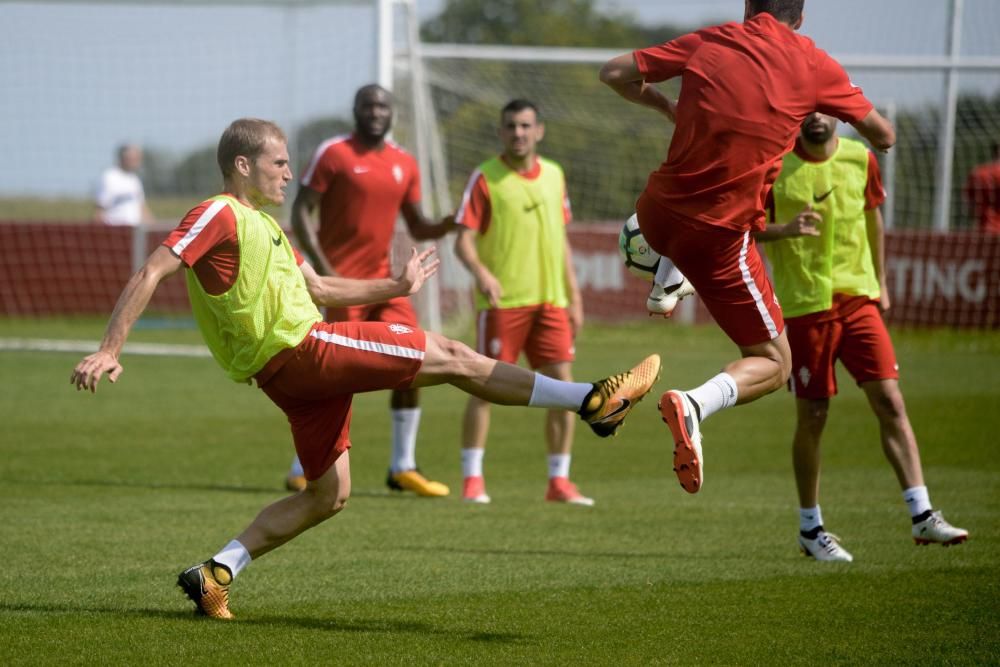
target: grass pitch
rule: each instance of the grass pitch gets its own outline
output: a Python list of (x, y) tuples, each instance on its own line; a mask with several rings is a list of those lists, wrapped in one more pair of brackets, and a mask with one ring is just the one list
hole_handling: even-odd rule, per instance
[[(705, 486), (696, 497), (682, 492), (671, 471), (669, 437), (655, 410), (656, 396), (670, 386), (691, 387), (733, 357), (733, 348), (716, 329), (647, 324), (616, 328), (588, 326), (578, 343), (577, 378), (599, 378), (657, 350), (664, 356), (664, 377), (614, 440), (597, 440), (585, 427), (578, 430), (572, 476), (598, 502), (593, 509), (544, 504), (545, 468), (541, 413), (496, 407), (485, 466), (492, 506), (470, 506), (460, 502), (459, 434), (464, 395), (449, 387), (426, 389), (418, 454), (422, 468), (453, 487), (450, 499), (429, 500), (393, 495), (383, 486), (388, 450), (387, 394), (357, 396), (353, 424), (353, 497), (344, 513), (248, 567), (232, 588), (233, 624), (198, 619), (173, 583), (180, 569), (208, 557), (243, 528), (262, 506), (278, 497), (292, 449), (283, 416), (258, 390), (230, 383), (209, 359), (124, 357), (125, 373), (115, 387), (103, 382), (96, 397), (75, 392), (67, 382), (78, 354), (0, 352), (0, 563), (0, 663), (7, 664), (661, 664), (996, 664), (1000, 659), (1000, 449), (1000, 337), (995, 333), (894, 331), (909, 412), (917, 434), (932, 500), (951, 522), (971, 530), (970, 542), (955, 548), (913, 546), (905, 508), (863, 395), (843, 373), (825, 434), (822, 504), (827, 527), (841, 536), (855, 563), (823, 564), (804, 559), (796, 550), (797, 512), (790, 458), (794, 403), (786, 391), (713, 417), (705, 423)], [(95, 322), (0, 322), (0, 336), (99, 338), (102, 325)], [(133, 340), (189, 343), (198, 339), (192, 331), (139, 331)]]

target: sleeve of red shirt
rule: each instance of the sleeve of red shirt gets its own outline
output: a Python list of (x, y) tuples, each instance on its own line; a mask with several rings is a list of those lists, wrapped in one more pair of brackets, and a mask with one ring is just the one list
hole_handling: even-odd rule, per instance
[(235, 215), (229, 205), (222, 205), (209, 216), (209, 209), (215, 204), (220, 203), (215, 200), (207, 200), (187, 213), (180, 223), (167, 237), (162, 244), (175, 253), (187, 267), (191, 267), (209, 251), (217, 245), (236, 237), (236, 226)]
[(473, 230), (477, 230), (484, 234), (490, 222), (491, 207), (489, 192), (484, 175), (477, 169), (471, 176), (464, 192), (461, 204), (456, 215), (456, 223)]
[(563, 201), (564, 223), (568, 225), (572, 222), (572, 211), (571, 204), (568, 192), (568, 189), (564, 179), (563, 190)]
[(335, 157), (330, 144), (324, 143), (318, 147), (303, 173), (300, 184), (319, 193), (325, 193), (329, 188), (336, 172)]
[(692, 33), (653, 47), (634, 51), (633, 56), (638, 69), (646, 82), (661, 82), (680, 75), (691, 56), (699, 47), (702, 43), (702, 36), (698, 33)]
[(882, 204), (886, 198), (886, 194), (884, 189), (879, 165), (876, 157), (874, 153), (869, 151), (868, 159), (867, 180), (865, 190), (865, 210), (873, 210)]
[(873, 105), (864, 95), (862, 89), (851, 82), (849, 76), (840, 64), (823, 51), (817, 50), (819, 57), (816, 73), (817, 89), (817, 111), (837, 118), (850, 124), (861, 120), (872, 110)]

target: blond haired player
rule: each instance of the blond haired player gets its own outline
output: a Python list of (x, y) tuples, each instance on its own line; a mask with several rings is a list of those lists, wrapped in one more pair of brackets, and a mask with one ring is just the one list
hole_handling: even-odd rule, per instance
[(286, 414), (307, 481), (306, 489), (265, 507), (244, 531), (210, 558), (181, 572), (177, 582), (202, 614), (229, 620), (229, 586), (247, 564), (343, 510), (350, 492), (349, 428), (353, 393), (447, 383), (486, 400), (504, 404), (576, 410), (599, 436), (613, 435), (636, 402), (648, 393), (659, 374), (660, 358), (654, 354), (630, 370), (592, 384), (563, 382), (479, 355), (465, 345), (420, 329), (380, 322), (323, 322), (317, 306), (344, 306), (378, 301), (415, 293), (438, 266), (430, 251), (414, 253), (399, 277), (368, 280), (319, 275), (295, 251), (274, 219), (261, 208), (282, 203), (292, 176), (284, 132), (271, 121), (240, 118), (222, 132), (217, 157), (224, 181), (224, 192), (195, 207), (127, 283), (117, 303), (98, 351), (78, 362), (69, 381), (79, 389), (94, 391), (105, 372), (116, 383), (123, 370), (118, 358), (130, 330), (163, 279), (183, 269), (195, 318), (211, 353), (230, 378), (239, 383), (255, 383)]

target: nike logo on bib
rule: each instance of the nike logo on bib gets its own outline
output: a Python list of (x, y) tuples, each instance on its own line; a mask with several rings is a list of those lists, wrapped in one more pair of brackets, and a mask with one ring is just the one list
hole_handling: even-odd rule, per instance
[(279, 237), (272, 239), (273, 243), (277, 246), (280, 246), (281, 244), (281, 240), (280, 235)]
[(832, 187), (827, 193), (818, 196), (814, 194), (813, 198), (815, 203), (821, 203), (830, 196), (837, 186)]

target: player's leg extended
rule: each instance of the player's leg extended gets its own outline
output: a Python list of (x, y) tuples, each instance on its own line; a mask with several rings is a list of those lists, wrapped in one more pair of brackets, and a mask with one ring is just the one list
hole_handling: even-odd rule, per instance
[(631, 369), (591, 384), (558, 381), (522, 368), (487, 358), (461, 343), (427, 332), (424, 360), (411, 386), (418, 387), (448, 383), (484, 400), (503, 405), (520, 405), (576, 411), (602, 437), (613, 435), (637, 402), (648, 393), (659, 376), (660, 360), (658, 355), (651, 355)]

